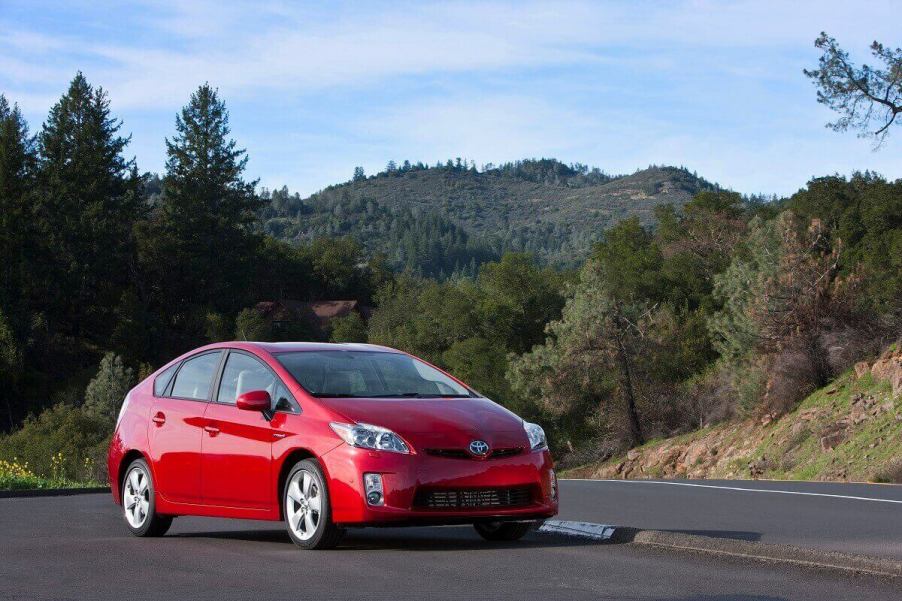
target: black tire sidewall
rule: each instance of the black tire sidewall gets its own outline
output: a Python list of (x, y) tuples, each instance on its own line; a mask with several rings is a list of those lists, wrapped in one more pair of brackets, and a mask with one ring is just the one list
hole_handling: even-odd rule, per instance
[[(296, 463), (289, 472), (284, 484), (281, 497), (282, 501), (283, 520), (291, 540), (300, 547), (307, 549), (313, 549), (318, 548), (330, 529), (336, 528), (331, 522), (331, 504), (329, 492), (325, 477), (319, 462), (314, 459), (305, 459)], [(315, 534), (307, 540), (302, 540), (295, 535), (288, 521), (287, 502), (287, 495), (288, 487), (294, 475), (302, 470), (310, 473), (317, 479), (316, 483), (322, 497), (320, 516)]]

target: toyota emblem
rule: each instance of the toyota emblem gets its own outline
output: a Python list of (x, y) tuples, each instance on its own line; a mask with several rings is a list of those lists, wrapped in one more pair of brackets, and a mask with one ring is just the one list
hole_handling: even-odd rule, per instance
[(480, 456), (484, 456), (488, 454), (489, 450), (489, 446), (487, 442), (480, 440), (473, 440), (469, 445), (469, 451), (474, 455)]

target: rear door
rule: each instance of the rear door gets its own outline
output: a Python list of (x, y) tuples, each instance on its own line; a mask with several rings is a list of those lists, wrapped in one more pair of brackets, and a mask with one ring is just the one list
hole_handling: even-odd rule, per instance
[(201, 502), (201, 436), (203, 432), (204, 414), (212, 392), (212, 384), (223, 357), (223, 351), (211, 351), (190, 357), (181, 363), (172, 380), (156, 389), (149, 428), (149, 445), (157, 492), (167, 500), (173, 502), (197, 504)]
[(202, 438), (202, 462), (203, 502), (207, 505), (266, 510), (272, 509), (277, 501), (276, 492), (271, 485), (273, 427), (261, 412), (239, 410), (235, 405), (237, 396), (249, 391), (265, 390), (276, 400), (282, 383), (272, 370), (259, 359), (244, 351), (230, 350), (226, 359), (216, 392), (205, 413), (205, 432)]

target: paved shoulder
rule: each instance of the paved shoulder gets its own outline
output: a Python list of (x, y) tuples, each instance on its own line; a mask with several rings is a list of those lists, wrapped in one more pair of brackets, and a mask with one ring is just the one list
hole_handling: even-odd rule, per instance
[(698, 535), (801, 546), (902, 560), (902, 487), (881, 485), (766, 481), (677, 481), (561, 480), (561, 516), (565, 519), (592, 521), (649, 529), (682, 532)]

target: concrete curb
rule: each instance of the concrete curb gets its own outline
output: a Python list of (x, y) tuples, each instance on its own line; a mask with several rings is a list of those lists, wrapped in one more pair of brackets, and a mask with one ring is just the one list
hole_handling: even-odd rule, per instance
[(60, 496), (68, 496), (86, 494), (110, 493), (110, 489), (107, 485), (106, 487), (92, 487), (78, 488), (56, 489), (34, 489), (12, 490), (0, 490), (0, 499), (5, 498), (51, 497)]
[(716, 538), (672, 532), (626, 528), (616, 528), (610, 542), (630, 543), (655, 547), (715, 554), (780, 563), (787, 563), (801, 566), (896, 578), (902, 578), (902, 562), (889, 559), (786, 545), (754, 542), (724, 538)]

